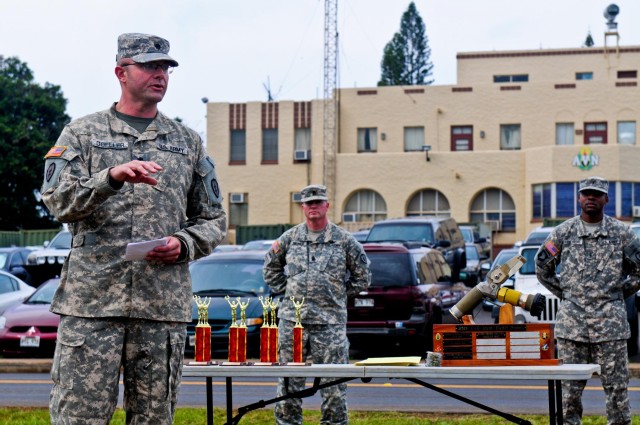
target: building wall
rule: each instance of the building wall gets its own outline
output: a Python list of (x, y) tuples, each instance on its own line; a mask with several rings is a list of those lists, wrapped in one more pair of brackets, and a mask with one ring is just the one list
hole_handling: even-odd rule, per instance
[[(458, 55), (458, 84), (451, 86), (378, 87), (338, 90), (338, 143), (336, 159), (336, 186), (328, 188), (336, 195), (331, 210), (333, 221), (340, 223), (347, 200), (360, 189), (375, 190), (386, 201), (387, 217), (402, 217), (412, 196), (423, 189), (436, 189), (446, 196), (451, 206), (451, 215), (459, 222), (468, 222), (471, 201), (486, 188), (500, 188), (508, 194), (516, 204), (516, 232), (497, 232), (494, 244), (508, 245), (524, 238), (528, 232), (543, 223), (532, 219), (532, 185), (541, 183), (574, 182), (590, 175), (600, 175), (614, 181), (640, 182), (638, 131), (636, 124), (636, 146), (617, 145), (617, 121), (636, 121), (640, 111), (640, 95), (636, 78), (618, 78), (618, 71), (637, 70), (640, 66), (640, 47), (626, 47), (619, 50), (581, 49), (462, 53)], [(312, 136), (311, 161), (294, 162), (294, 101), (278, 101), (278, 164), (261, 164), (262, 106), (260, 102), (246, 102), (247, 155), (245, 165), (229, 165), (229, 103), (208, 103), (208, 150), (215, 159), (221, 184), (227, 201), (231, 192), (248, 193), (248, 224), (262, 225), (298, 222), (302, 219), (296, 204), (291, 202), (291, 194), (312, 183), (323, 183), (323, 100), (312, 100)], [(600, 161), (591, 170), (583, 170), (571, 165), (583, 146), (584, 122), (607, 122), (608, 145), (588, 145)], [(473, 152), (454, 152), (451, 148), (451, 126), (473, 125)], [(431, 146), (428, 162), (424, 151), (404, 151), (404, 127), (424, 126), (425, 144)], [(500, 150), (500, 124), (521, 124), (521, 150)], [(358, 153), (358, 128), (377, 129), (377, 152)], [(556, 146), (555, 133), (558, 122), (574, 122), (574, 146)], [(493, 83), (493, 75), (528, 74), (528, 82)], [(576, 80), (576, 72), (593, 72), (593, 80)], [(355, 223), (350, 228), (367, 227), (367, 223)]]

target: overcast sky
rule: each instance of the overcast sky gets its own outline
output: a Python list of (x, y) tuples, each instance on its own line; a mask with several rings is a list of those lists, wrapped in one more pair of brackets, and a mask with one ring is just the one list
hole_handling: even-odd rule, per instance
[[(73, 119), (106, 108), (119, 99), (119, 86), (113, 72), (118, 34), (126, 32), (144, 32), (166, 37), (171, 43), (170, 55), (181, 63), (172, 75), (168, 93), (159, 108), (171, 117), (181, 117), (185, 123), (204, 135), (206, 110), (201, 100), (204, 96), (212, 102), (267, 101), (267, 85), (277, 100), (309, 100), (323, 97), (324, 0), (0, 0), (0, 56), (16, 56), (30, 67), (39, 83), (49, 82), (60, 86), (68, 103), (67, 112)], [(580, 47), (590, 30), (597, 47), (604, 44), (605, 19), (602, 12), (612, 1), (584, 0), (414, 0), (418, 10), (425, 23), (434, 69), (435, 85), (456, 84), (456, 52)], [(379, 79), (383, 48), (399, 29), (401, 16), (410, 0), (338, 0), (339, 62), (339, 87), (374, 87)], [(621, 45), (640, 45), (640, 0), (617, 0), (620, 12), (617, 19)]]

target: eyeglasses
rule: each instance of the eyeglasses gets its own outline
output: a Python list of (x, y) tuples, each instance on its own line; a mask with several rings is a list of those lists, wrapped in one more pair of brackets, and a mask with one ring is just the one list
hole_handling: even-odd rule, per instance
[(149, 62), (147, 63), (133, 63), (121, 65), (122, 67), (126, 67), (132, 65), (136, 65), (143, 69), (146, 72), (151, 73), (155, 72), (159, 70), (166, 74), (172, 74), (174, 67), (167, 63), (161, 62)]

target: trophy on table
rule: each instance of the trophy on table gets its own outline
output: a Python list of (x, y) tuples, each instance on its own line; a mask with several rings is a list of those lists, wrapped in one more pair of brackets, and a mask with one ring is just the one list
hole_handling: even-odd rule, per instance
[(208, 322), (208, 310), (211, 300), (208, 296), (203, 299), (198, 295), (194, 295), (193, 297), (197, 306), (198, 312), (198, 323), (195, 329), (195, 362), (210, 362), (211, 358), (211, 328)]
[(259, 299), (263, 308), (263, 324), (260, 330), (260, 362), (277, 362), (277, 337), (278, 331), (277, 326), (275, 323), (275, 310), (278, 306), (278, 302), (274, 303), (271, 297), (264, 298), (260, 295)]
[[(239, 296), (235, 301), (231, 301), (228, 295), (225, 298), (231, 307), (232, 319), (232, 323), (229, 330), (229, 350), (228, 358), (230, 362), (246, 362), (246, 343), (247, 337), (246, 314), (246, 309), (249, 303), (249, 298), (246, 303), (242, 303)], [(237, 308), (240, 307), (241, 313), (241, 321), (239, 325), (237, 322)]]
[(300, 302), (295, 302), (295, 297), (291, 296), (290, 298), (293, 303), (295, 308), (296, 320), (293, 331), (293, 363), (302, 363), (303, 361), (302, 349), (303, 333), (303, 327), (301, 323), (301, 316), (300, 311), (304, 303), (304, 296)]

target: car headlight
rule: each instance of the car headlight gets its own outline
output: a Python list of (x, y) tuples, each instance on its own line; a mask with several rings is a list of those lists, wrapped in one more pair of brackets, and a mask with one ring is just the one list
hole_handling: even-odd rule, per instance
[(65, 256), (58, 256), (57, 258), (57, 262), (62, 265), (64, 262), (66, 258)]
[(6, 318), (4, 316), (0, 316), (0, 329), (4, 329), (5, 327), (6, 322)]
[(46, 258), (44, 257), (37, 257), (36, 259), (36, 263), (37, 265), (41, 265), (45, 264), (46, 260)]
[(52, 256), (51, 257), (47, 257), (47, 263), (50, 264), (55, 264), (56, 258)]
[(258, 317), (259, 318), (247, 318), (246, 321), (246, 325), (249, 326), (255, 326), (260, 325), (263, 323), (263, 319)]

